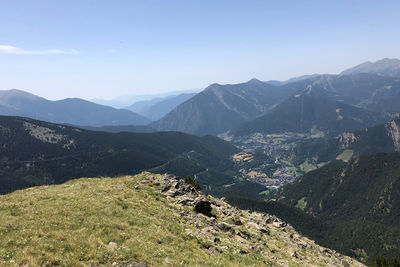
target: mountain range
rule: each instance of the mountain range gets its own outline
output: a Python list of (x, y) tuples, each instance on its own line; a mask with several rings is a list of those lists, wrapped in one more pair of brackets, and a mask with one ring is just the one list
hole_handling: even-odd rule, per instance
[[(325, 130), (327, 135), (335, 134), (348, 130), (361, 129), (382, 122), (382, 119), (392, 115), (400, 111), (400, 81), (395, 78), (363, 73), (348, 75), (328, 75), (310, 76), (312, 78), (277, 86), (255, 80), (246, 83), (231, 85), (213, 84), (200, 93), (177, 107), (158, 121), (150, 125), (157, 130), (172, 130), (185, 132), (198, 135), (223, 133), (231, 130), (234, 133), (251, 134), (257, 131), (265, 132), (308, 131), (313, 127)], [(323, 116), (329, 115), (330, 119), (326, 118), (329, 122), (331, 129), (326, 128), (328, 123)], [(307, 116), (314, 112), (314, 117)], [(351, 113), (358, 114), (351, 118)], [(306, 101), (305, 105), (301, 105), (302, 101)], [(327, 104), (322, 106), (321, 101)], [(318, 120), (315, 115), (319, 116)]]
[(159, 120), (150, 125), (158, 130), (169, 130), (180, 131), (198, 135), (213, 134), (218, 134), (238, 126), (244, 122), (253, 119), (269, 110), (274, 105), (290, 95), (291, 91), (280, 88), (260, 81), (255, 78), (245, 83), (228, 85), (212, 84), (204, 90), (187, 101), (181, 104)]
[(0, 115), (19, 116), (28, 117), (44, 121), (69, 124), (87, 126), (122, 125), (143, 125), (150, 122), (147, 118), (126, 109), (118, 109), (93, 103), (79, 98), (69, 98), (61, 100), (53, 101), (19, 90), (14, 89), (10, 90), (0, 91)]
[[(354, 122), (354, 127), (347, 128), (342, 126), (336, 127), (338, 123), (331, 127), (337, 129), (337, 133), (343, 130), (361, 128), (373, 125), (380, 121), (379, 117), (386, 118), (400, 112), (400, 80), (395, 74), (399, 60), (395, 59), (384, 59), (378, 62), (359, 65), (368, 67), (357, 67), (345, 71), (338, 75), (307, 75), (291, 79), (285, 82), (272, 81), (264, 82), (254, 79), (245, 83), (229, 85), (212, 84), (203, 91), (189, 100), (179, 105), (159, 120), (150, 125), (157, 130), (175, 130), (199, 135), (212, 134), (219, 134), (229, 131), (240, 132), (249, 125), (253, 125), (245, 133), (252, 134), (251, 129), (261, 129), (265, 132), (293, 130), (304, 132), (304, 129), (294, 129), (277, 122), (291, 119), (280, 116), (283, 111), (302, 114), (301, 105), (289, 98), (298, 95), (304, 100), (307, 95), (307, 103), (314, 107), (318, 105), (318, 100), (339, 102), (342, 104), (326, 104), (331, 107), (335, 105), (342, 106), (341, 110), (362, 113), (362, 109), (376, 119)], [(339, 124), (352, 125), (347, 115)], [(309, 130), (314, 125), (318, 128), (324, 128), (324, 125), (313, 124), (309, 121), (313, 125), (305, 127)], [(299, 119), (297, 114), (291, 114), (292, 120)], [(271, 129), (271, 119), (276, 127)], [(317, 111), (327, 115), (329, 111)], [(319, 108), (325, 108), (321, 104)]]
[[(368, 62), (344, 71), (339, 75), (306, 75), (290, 79), (284, 82), (271, 81), (264, 82), (254, 79), (244, 83), (223, 85), (213, 84), (198, 94), (190, 94), (170, 95), (149, 100), (138, 102), (128, 107), (131, 111), (103, 106), (77, 98), (73, 98), (56, 101), (52, 101), (18, 90), (0, 91), (0, 114), (4, 115), (23, 116), (46, 121), (83, 126), (101, 126), (142, 125), (149, 124), (151, 120), (157, 120), (149, 125), (157, 131), (181, 131), (191, 134), (202, 135), (211, 134), (215, 135), (231, 131), (236, 134), (251, 134), (258, 130), (263, 132), (306, 131), (313, 127), (319, 129), (326, 129), (324, 125), (319, 125), (323, 120), (316, 121), (309, 117), (307, 122), (297, 116), (303, 114), (298, 101), (293, 100), (293, 96), (300, 95), (300, 99), (305, 99), (304, 94), (308, 97), (309, 112), (317, 106), (324, 109), (323, 105), (318, 105), (318, 99), (325, 101), (337, 101), (354, 107), (345, 106), (336, 108), (343, 111), (356, 112), (355, 107), (374, 112), (375, 119), (370, 120), (363, 115), (361, 110), (357, 111), (363, 119), (356, 116), (354, 120), (362, 119), (354, 123), (354, 127), (347, 128), (343, 125), (351, 125), (349, 116), (338, 115), (340, 119), (330, 126), (340, 132), (370, 126), (380, 121), (379, 117), (387, 119), (400, 111), (400, 81), (396, 74), (400, 59), (384, 59), (373, 63)], [(333, 118), (334, 112), (318, 109), (317, 113), (328, 114)], [(332, 129), (328, 129), (323, 133), (329, 136), (333, 134)], [(293, 120), (298, 120), (303, 126), (294, 126)], [(338, 105), (331, 103), (326, 108)]]
[(298, 92), (295, 94), (304, 94), (315, 97), (328, 99), (341, 102), (352, 105), (372, 111), (392, 114), (395, 113), (400, 112), (400, 100), (400, 79), (375, 74), (363, 73), (354, 73), (356, 74), (344, 75), (322, 75), (308, 81), (309, 82), (298, 87)]
[(180, 94), (186, 94), (197, 93), (201, 90), (199, 89), (195, 89), (191, 90), (184, 90), (172, 91), (164, 93), (152, 94), (140, 94), (142, 95), (129, 94), (118, 96), (111, 99), (106, 99), (96, 98), (90, 99), (90, 101), (98, 104), (110, 106), (116, 108), (124, 108), (129, 106), (137, 102), (144, 101), (150, 101), (153, 99), (165, 99), (172, 96), (176, 96)]

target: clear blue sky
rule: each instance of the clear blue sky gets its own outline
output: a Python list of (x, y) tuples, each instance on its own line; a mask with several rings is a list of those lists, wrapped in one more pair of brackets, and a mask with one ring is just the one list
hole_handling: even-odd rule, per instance
[(374, 61), (386, 57), (400, 57), (400, 1), (374, 1), (358, 0), (328, 1), (318, 0), (314, 1), (196, 0), (159, 0), (126, 1), (112, 0), (107, 1), (93, 0), (0, 0), (0, 89), (19, 88), (52, 99), (68, 97), (99, 98), (111, 98), (118, 95), (156, 93), (188, 89), (203, 88), (212, 83), (235, 83), (245, 81), (255, 77), (262, 80), (285, 79), (295, 76), (314, 73), (337, 73), (346, 68), (368, 60)]

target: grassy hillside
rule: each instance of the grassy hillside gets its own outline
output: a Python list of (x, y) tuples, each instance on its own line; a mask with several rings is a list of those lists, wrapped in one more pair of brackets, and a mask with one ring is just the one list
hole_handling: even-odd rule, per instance
[[(202, 195), (181, 180), (166, 176), (143, 173), (134, 177), (129, 176), (112, 179), (108, 178), (99, 179), (95, 178), (73, 180), (61, 185), (35, 187), (0, 196), (0, 266), (22, 265), (27, 266), (87, 266), (91, 264), (122, 266), (134, 265), (140, 262), (153, 266), (261, 266), (269, 265), (280, 266), (362, 266), (357, 262), (328, 249), (323, 248), (296, 233), (292, 228), (273, 216), (237, 210), (220, 200)], [(198, 207), (201, 201), (211, 204), (211, 213), (207, 216), (199, 213)]]

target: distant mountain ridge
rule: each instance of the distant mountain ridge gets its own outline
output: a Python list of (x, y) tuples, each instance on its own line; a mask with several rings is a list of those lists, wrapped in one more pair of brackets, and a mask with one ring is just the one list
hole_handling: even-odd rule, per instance
[(304, 94), (315, 97), (329, 99), (341, 102), (377, 112), (395, 113), (400, 112), (400, 80), (395, 78), (383, 76), (375, 74), (361, 73), (354, 73), (356, 74), (344, 75), (322, 75), (316, 78), (309, 80), (309, 82), (298, 88), (297, 94)]
[(374, 62), (366, 62), (346, 70), (340, 73), (341, 75), (345, 75), (359, 73), (365, 73), (376, 74), (384, 76), (399, 78), (400, 78), (400, 59), (394, 59), (385, 58)]
[(155, 98), (150, 100), (142, 101), (137, 102), (130, 106), (126, 107), (126, 109), (130, 110), (139, 114), (153, 121), (159, 120), (161, 118), (180, 104), (186, 101), (192, 97), (196, 95), (196, 93), (183, 93), (185, 94), (173, 95), (161, 98)]
[[(239, 128), (245, 128), (251, 120), (256, 120), (253, 125), (254, 126), (262, 122), (257, 118), (271, 112), (285, 100), (294, 95), (304, 95), (314, 98), (340, 102), (358, 108), (381, 114), (374, 115), (388, 118), (400, 112), (400, 79), (371, 73), (361, 73), (355, 72), (344, 75), (322, 75), (316, 74), (297, 77), (284, 82), (274, 81), (264, 82), (254, 79), (244, 83), (229, 85), (212, 84), (203, 91), (188, 101), (178, 106), (159, 120), (150, 125), (158, 130), (175, 130), (199, 135), (208, 134), (218, 134)], [(371, 121), (364, 123), (354, 123), (362, 128), (372, 126)], [(286, 107), (295, 112), (294, 107)], [(253, 128), (263, 128), (262, 124)], [(345, 131), (346, 127), (340, 127)], [(376, 119), (376, 123), (381, 122)]]
[(69, 98), (61, 100), (53, 101), (37, 96), (21, 90), (14, 89), (10, 90), (0, 91), (0, 115), (20, 116), (33, 118), (50, 122), (63, 123), (76, 125), (93, 126), (116, 125), (143, 125), (151, 122), (146, 118), (129, 110), (121, 109), (116, 109), (111, 107), (100, 105), (78, 98)]
[(184, 90), (172, 91), (164, 93), (144, 94), (138, 94), (140, 95), (132, 94), (121, 95), (110, 99), (103, 99), (97, 98), (89, 99), (89, 101), (99, 104), (104, 105), (110, 106), (116, 108), (124, 108), (141, 101), (148, 101), (157, 98), (167, 98), (171, 96), (175, 96), (180, 94), (184, 94), (197, 93), (202, 90), (198, 89), (195, 89), (191, 90)]
[(265, 115), (244, 124), (232, 131), (234, 135), (239, 136), (249, 135), (257, 132), (267, 134), (290, 132), (303, 133), (311, 133), (311, 131), (316, 131), (323, 132), (324, 136), (334, 136), (344, 131), (360, 129), (383, 122), (383, 118), (379, 115), (353, 106), (323, 98), (317, 98), (306, 95), (302, 95), (298, 94), (287, 99), (281, 103)]
[(262, 82), (256, 79), (253, 79), (245, 83), (224, 85), (216, 84), (212, 84), (200, 93), (178, 106), (158, 121), (150, 125), (158, 130), (169, 130), (180, 131), (198, 135), (213, 134), (219, 134), (239, 125), (244, 122), (254, 118), (266, 112), (275, 104), (291, 94), (289, 89), (286, 90), (279, 87)]
[(264, 115), (244, 123), (231, 131), (236, 135), (249, 135), (257, 132), (266, 133), (275, 133), (289, 131), (305, 133), (310, 131), (312, 127), (323, 131), (331, 137), (344, 131), (361, 129), (378, 124), (400, 112), (400, 80), (395, 78), (365, 73), (357, 73), (349, 75), (320, 75), (307, 80), (291, 83), (278, 88), (289, 88), (293, 95), (274, 107)]
[(285, 85), (286, 84), (293, 83), (297, 82), (312, 79), (322, 75), (318, 74), (312, 74), (310, 75), (304, 75), (296, 77), (294, 77), (284, 81), (272, 80), (266, 81), (266, 83), (271, 84), (277, 86)]

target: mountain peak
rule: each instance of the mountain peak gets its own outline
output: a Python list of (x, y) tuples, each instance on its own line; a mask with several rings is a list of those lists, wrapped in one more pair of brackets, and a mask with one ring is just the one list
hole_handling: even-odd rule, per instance
[(247, 82), (250, 83), (264, 83), (256, 78), (252, 78), (252, 79)]
[(221, 84), (217, 83), (213, 83), (207, 87), (214, 87), (221, 86)]

